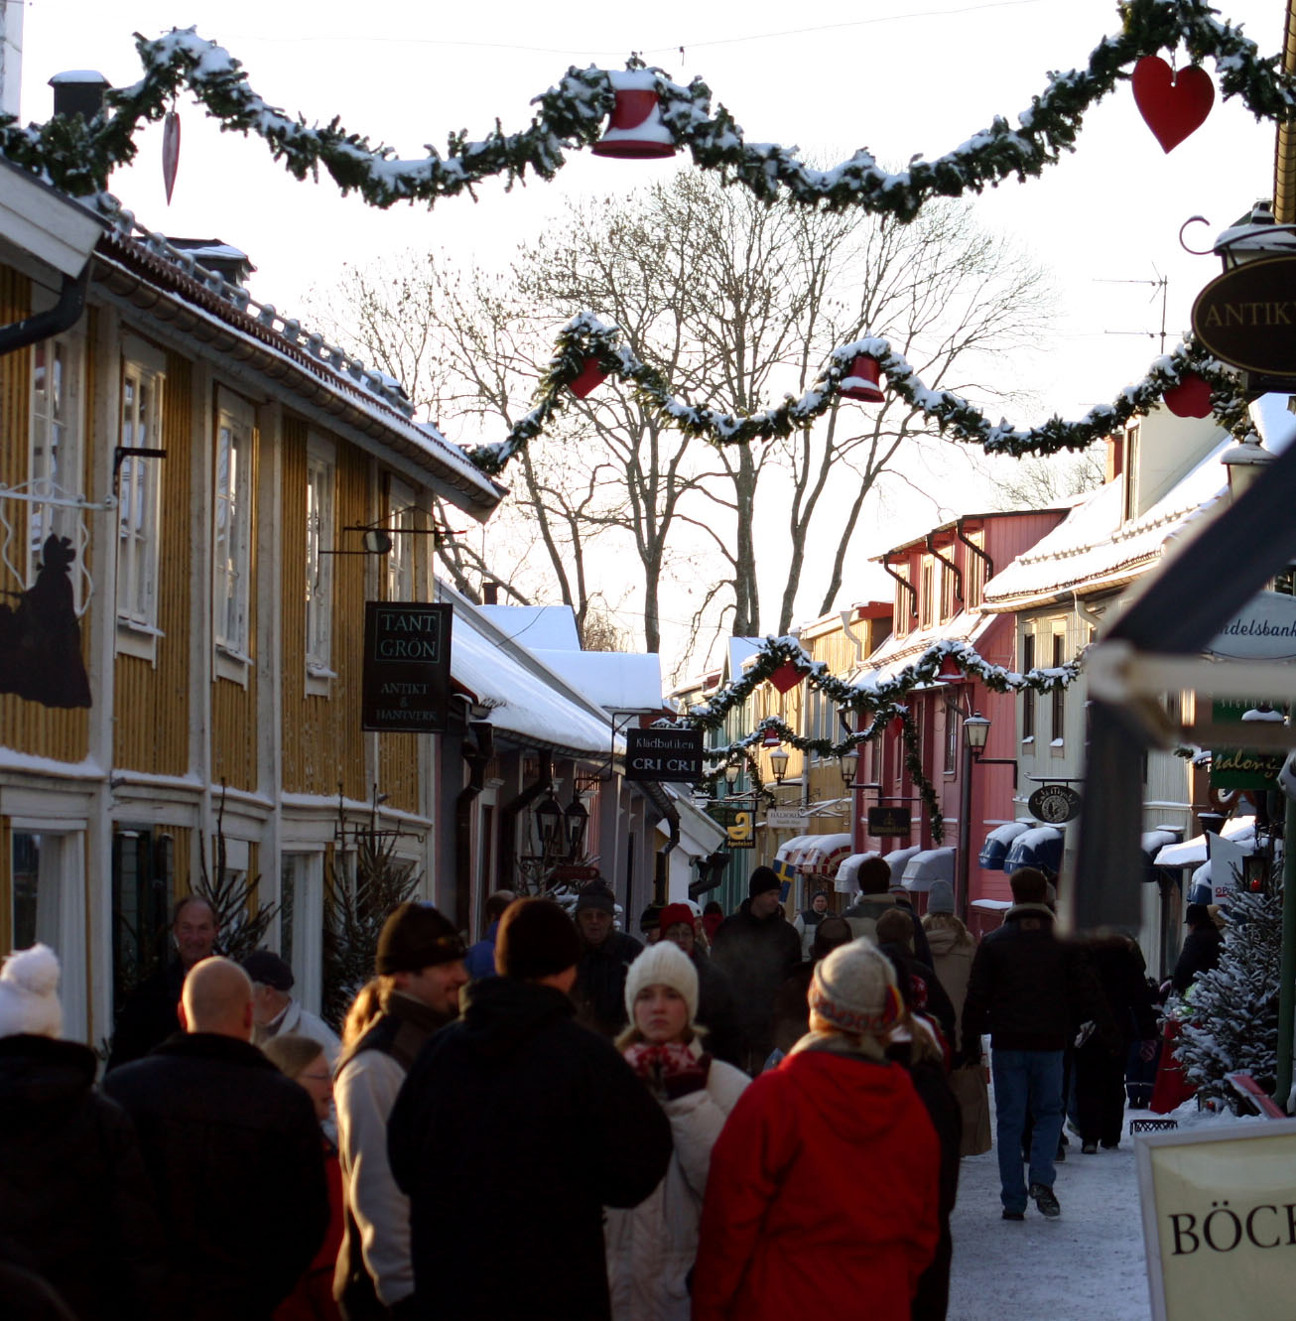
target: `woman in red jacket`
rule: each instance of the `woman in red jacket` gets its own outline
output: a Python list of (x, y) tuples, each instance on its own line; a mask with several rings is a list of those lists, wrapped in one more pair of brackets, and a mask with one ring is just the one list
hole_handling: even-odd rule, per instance
[(868, 941), (858, 940), (834, 951), (817, 965), (809, 994), (811, 1028), (777, 1069), (760, 1075), (741, 1096), (713, 1150), (694, 1280), (694, 1321), (814, 1321), (867, 1315), (870, 1321), (908, 1321), (917, 1279), (933, 1257), (938, 1235), (939, 1141), (905, 1069), (886, 1060), (883, 1047), (902, 1006), (890, 962)]

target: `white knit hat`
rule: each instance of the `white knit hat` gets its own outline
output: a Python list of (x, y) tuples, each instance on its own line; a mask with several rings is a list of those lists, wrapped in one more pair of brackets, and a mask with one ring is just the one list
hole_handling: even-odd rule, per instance
[(0, 968), (0, 1037), (27, 1034), (58, 1038), (62, 1030), (62, 1012), (58, 994), (60, 967), (57, 956), (48, 946), (39, 943), (29, 949), (12, 953)]
[(843, 1032), (860, 1035), (885, 1032), (899, 1017), (903, 1004), (897, 989), (892, 963), (869, 939), (862, 937), (836, 949), (815, 965), (808, 1001), (811, 1010)]
[(696, 1016), (698, 1004), (698, 975), (691, 960), (674, 942), (663, 940), (646, 947), (630, 966), (625, 983), (625, 1002), (628, 1014), (633, 1022), (635, 1001), (642, 988), (659, 984), (673, 988), (686, 1001), (690, 1026)]

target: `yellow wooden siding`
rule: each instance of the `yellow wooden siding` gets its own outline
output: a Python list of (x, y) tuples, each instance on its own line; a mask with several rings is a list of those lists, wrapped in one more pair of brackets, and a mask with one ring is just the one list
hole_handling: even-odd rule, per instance
[(158, 461), (162, 483), (158, 584), (158, 626), (163, 636), (157, 638), (156, 665), (139, 657), (118, 654), (115, 661), (116, 690), (114, 736), (114, 764), (154, 774), (181, 775), (187, 771), (189, 758), (191, 601), (190, 576), (194, 551), (191, 520), (191, 481), (192, 430), (191, 363), (175, 354), (168, 354), (163, 399), (162, 440), (168, 458)]
[(0, 951), (11, 951), (13, 946), (12, 841), (10, 819), (3, 816), (0, 820)]
[[(66, 762), (79, 762), (88, 755), (88, 711), (50, 708), (9, 694), (0, 695), (0, 745), (23, 752)], [(0, 358), (0, 482), (11, 486), (27, 480), (30, 395), (32, 360), (30, 347)], [(0, 267), (0, 324), (9, 324), (28, 316), (31, 306), (30, 280), (9, 268)], [(80, 408), (83, 448), (87, 466), (95, 439), (89, 432), (92, 399), (89, 384), (93, 377), (93, 359), (87, 351)], [(28, 505), (15, 501), (4, 501), (2, 511), (14, 537), (13, 548), (21, 554)], [(83, 660), (89, 658), (88, 614), (82, 620), (81, 648)], [(19, 592), (25, 584), (10, 580), (6, 571), (0, 590), (9, 593)], [(83, 490), (89, 490), (88, 481), (83, 479)], [(93, 320), (88, 323), (93, 340)], [(15, 598), (5, 598), (12, 607)]]
[[(307, 425), (300, 418), (285, 416), (283, 426), (281, 537), (283, 658), (282, 691), (283, 788), (285, 792), (333, 796), (341, 783), (346, 797), (368, 801), (372, 789), (365, 781), (365, 748), (360, 722), (366, 555), (334, 555), (331, 666), (336, 676), (328, 680), (328, 694), (307, 694), (305, 666), (306, 490)], [(369, 522), (369, 462), (361, 452), (339, 443), (336, 450), (336, 481), (333, 534), (324, 538), (325, 547), (342, 550), (358, 548), (358, 538), (341, 533), (341, 528)]]
[[(255, 661), (259, 644), (257, 628), (259, 553), (257, 528), (259, 518), (271, 511), (263, 511), (256, 497), (259, 480), (260, 431), (255, 426), (252, 431), (252, 457), (250, 479), (252, 502), (249, 558), (248, 653), (254, 662), (246, 670), (246, 686), (226, 679), (216, 679), (213, 684), (212, 711), (212, 782), (250, 791), (257, 790), (258, 767), (257, 670)], [(215, 454), (214, 437), (208, 437), (203, 440), (209, 446), (214, 472)], [(210, 563), (210, 551), (204, 557)]]

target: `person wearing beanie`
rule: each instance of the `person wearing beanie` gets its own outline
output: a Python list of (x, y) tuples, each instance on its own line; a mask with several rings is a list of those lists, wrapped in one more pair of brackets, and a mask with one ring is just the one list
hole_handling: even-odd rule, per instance
[(962, 921), (955, 915), (953, 889), (947, 881), (936, 880), (928, 894), (927, 912), (921, 921), (931, 955), (930, 966), (949, 1000), (954, 1011), (954, 1033), (950, 1040), (951, 1049), (956, 1053), (961, 1050), (960, 1028), (975, 946), (975, 940)]
[(691, 960), (698, 979), (698, 1004), (695, 1016), (697, 1025), (707, 1030), (707, 1050), (716, 1059), (741, 1067), (742, 1059), (742, 1041), (731, 987), (727, 976), (702, 947), (698, 934), (699, 919), (687, 904), (678, 902), (666, 906), (661, 913), (661, 938), (674, 944)]
[(579, 1022), (611, 1040), (627, 1022), (623, 1002), (626, 971), (645, 946), (627, 933), (614, 930), (616, 904), (612, 892), (602, 880), (595, 880), (579, 892), (575, 909), (575, 921), (582, 946), (574, 995)]
[(734, 997), (742, 1039), (742, 1067), (753, 1076), (762, 1069), (773, 1048), (773, 1021), (775, 1000), (783, 983), (801, 961), (801, 941), (793, 925), (787, 921), (781, 901), (781, 881), (770, 867), (757, 866), (749, 879), (749, 898), (717, 928), (711, 957), (728, 978)]
[(1185, 920), (1190, 932), (1185, 939), (1171, 979), (1173, 989), (1181, 995), (1185, 995), (1195, 980), (1204, 972), (1214, 970), (1218, 965), (1223, 946), (1223, 935), (1205, 904), (1193, 903), (1186, 906)]
[[(1042, 1215), (1055, 1219), (1061, 1212), (1054, 1190), (1056, 1160), (1063, 1120), (1063, 1057), (1083, 1021), (1107, 1024), (1107, 1010), (1093, 973), (1079, 949), (1055, 939), (1053, 911), (1046, 904), (1048, 880), (1035, 868), (1022, 868), (1009, 877), (1014, 902), (999, 929), (984, 935), (972, 961), (961, 1026), (962, 1059), (969, 1065), (980, 1063), (983, 1031), (990, 1030), (996, 1111), (996, 1143), (1000, 1174), (1003, 1218), (1012, 1221), (1023, 1220), (1029, 1197)], [(1023, 1178), (1023, 1134), (1029, 1116), (1031, 1128), (1029, 1183)]]
[(329, 1222), (329, 1202), (319, 1126), (310, 1097), (252, 1045), (252, 981), (236, 962), (217, 956), (199, 962), (186, 976), (180, 1010), (183, 1029), (147, 1055), (106, 1075), (103, 1088), (133, 1119), (164, 1227), (168, 1280), (163, 1316), (222, 1321), (269, 1317), (311, 1264), (323, 1240)]
[[(44, 944), (10, 954), (0, 969), (0, 1157), (5, 1193), (0, 1200), (0, 1237), (14, 1256), (48, 1283), (80, 1321), (161, 1316), (163, 1274), (162, 1233), (134, 1128), (121, 1109), (94, 1089), (97, 1060), (88, 1045), (59, 1039), (62, 1022), (58, 957)], [(21, 1305), (0, 1281), (0, 1313)]]
[[(528, 898), (512, 903), (499, 923), (495, 977), (471, 984), (462, 1017), (428, 1042), (401, 1089), (389, 1123), (388, 1148), (393, 1175), (411, 1204), (414, 1315), (452, 1316), (462, 1321), (533, 1321), (548, 1317), (606, 1321), (610, 1315), (603, 1232), (604, 1207), (631, 1208), (647, 1198), (662, 1180), (672, 1153), (670, 1126), (661, 1108), (611, 1043), (577, 1023), (572, 999), (582, 947), (575, 927), (562, 908), (548, 899)], [(525, 1232), (501, 1234), (501, 1227), (525, 1226)]]
[(290, 967), (280, 956), (268, 949), (256, 949), (245, 958), (242, 966), (252, 980), (254, 992), (254, 1019), (253, 1044), (261, 1048), (277, 1035), (302, 1035), (318, 1041), (325, 1052), (329, 1069), (334, 1068), (340, 1049), (340, 1042), (336, 1033), (319, 1017), (304, 1008), (291, 994), (295, 979)]
[[(690, 1321), (689, 1277), (697, 1252), (698, 1224), (708, 1176), (711, 1148), (748, 1081), (744, 1072), (711, 1056), (708, 1038), (697, 1023), (700, 979), (689, 956), (667, 935), (644, 952), (630, 968), (624, 997), (631, 1022), (616, 1044), (670, 1122), (674, 1148), (665, 1176), (647, 1199), (631, 1210), (609, 1209), (605, 1231), (612, 1321)], [(663, 926), (676, 908), (692, 917), (686, 905), (669, 905), (663, 914)]]
[[(693, 1321), (784, 1321), (788, 1317), (830, 1318), (860, 1315), (864, 1299), (870, 1321), (907, 1321), (918, 1280), (932, 1261), (938, 1238), (939, 1141), (906, 1069), (885, 1057), (891, 1033), (904, 1008), (889, 961), (867, 941), (855, 940), (832, 951), (815, 966), (809, 997), (811, 1030), (778, 1066), (756, 1078), (739, 1099), (714, 1147), (702, 1219), (693, 1295)], [(861, 1195), (861, 1189), (885, 1189), (885, 1196)]]
[(427, 1039), (458, 1015), (460, 991), (468, 981), (463, 941), (451, 922), (431, 905), (410, 900), (392, 911), (380, 932), (375, 961), (376, 979), (356, 999), (370, 1001), (379, 1012), (366, 1023), (353, 1006), (335, 1080), (339, 1154), (343, 1177), (345, 1232), (335, 1278), (335, 1292), (347, 1317), (364, 1318), (410, 1308), (414, 1290), (408, 1200), (396, 1185), (387, 1158), (387, 1124), (406, 1074)]
[(662, 906), (654, 903), (648, 905), (640, 915), (639, 925), (644, 945), (650, 945), (656, 943), (661, 937), (662, 933), (661, 922)]

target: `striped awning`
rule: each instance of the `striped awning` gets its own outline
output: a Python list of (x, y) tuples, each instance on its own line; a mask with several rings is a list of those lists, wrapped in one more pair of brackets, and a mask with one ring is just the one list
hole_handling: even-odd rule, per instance
[(803, 875), (830, 878), (834, 877), (840, 864), (851, 854), (852, 836), (847, 832), (806, 837), (805, 846), (799, 851), (796, 861), (799, 870)]

